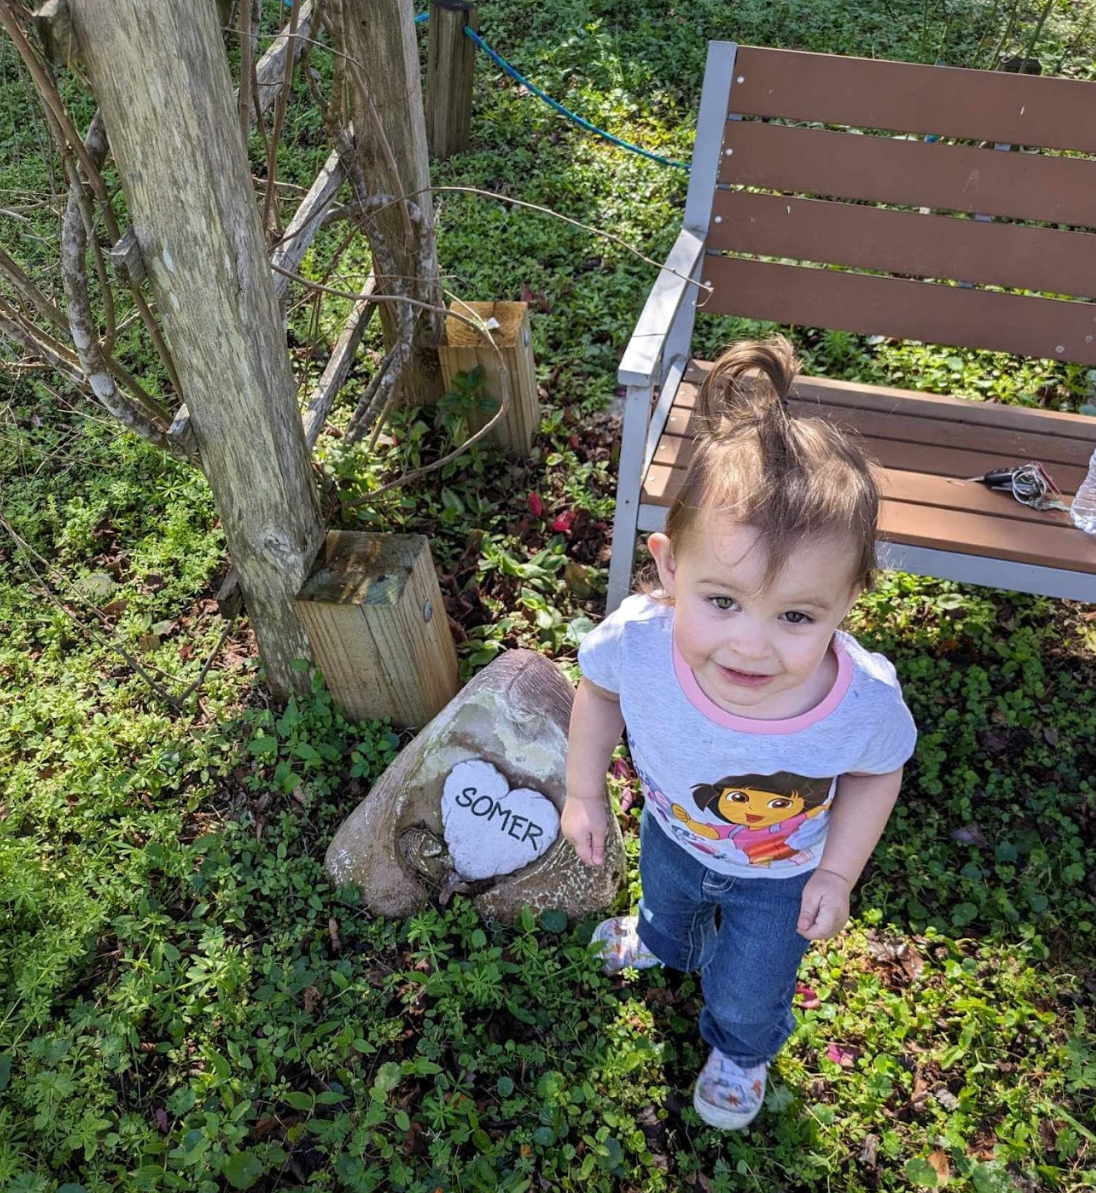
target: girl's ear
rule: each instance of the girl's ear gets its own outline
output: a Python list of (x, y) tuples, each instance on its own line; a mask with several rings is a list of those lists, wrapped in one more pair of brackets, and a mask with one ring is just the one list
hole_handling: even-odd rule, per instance
[(662, 590), (670, 597), (675, 597), (676, 577), (676, 567), (671, 540), (664, 533), (656, 532), (649, 537), (647, 545), (656, 565)]

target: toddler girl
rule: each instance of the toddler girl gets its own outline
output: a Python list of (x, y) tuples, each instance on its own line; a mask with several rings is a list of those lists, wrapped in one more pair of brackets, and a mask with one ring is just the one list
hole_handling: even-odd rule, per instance
[(605, 774), (623, 728), (646, 796), (640, 831), (640, 915), (607, 920), (597, 928), (609, 971), (663, 965), (702, 973), (701, 1034), (712, 1050), (695, 1084), (694, 1105), (702, 1120), (720, 1128), (743, 1128), (761, 1110), (768, 1066), (793, 1029), (791, 1006), (798, 966), (809, 942), (834, 936), (848, 920), (850, 894), (889, 817), (917, 734), (891, 664), (837, 628), (854, 602), (873, 580), (879, 495), (866, 459), (842, 432), (823, 419), (791, 418), (785, 402), (798, 364), (787, 340), (735, 345), (715, 363), (698, 393), (696, 453), (663, 532), (649, 538), (661, 590), (632, 596), (583, 640), (578, 657), (583, 674), (571, 718), (563, 832), (587, 864), (602, 865), (607, 821)]

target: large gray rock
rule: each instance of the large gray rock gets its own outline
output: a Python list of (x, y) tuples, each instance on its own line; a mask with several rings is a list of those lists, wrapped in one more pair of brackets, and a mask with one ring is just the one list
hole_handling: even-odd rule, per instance
[(326, 868), (338, 884), (355, 883), (361, 888), (364, 905), (375, 913), (398, 919), (411, 915), (433, 899), (445, 903), (454, 891), (468, 893), (484, 916), (513, 921), (525, 905), (537, 912), (559, 908), (575, 919), (607, 909), (623, 882), (625, 863), (620, 827), (610, 815), (604, 865), (587, 867), (558, 831), (565, 795), (566, 744), (573, 689), (555, 665), (534, 651), (517, 650), (504, 653), (480, 673), (414, 738), (338, 830), (326, 854)]

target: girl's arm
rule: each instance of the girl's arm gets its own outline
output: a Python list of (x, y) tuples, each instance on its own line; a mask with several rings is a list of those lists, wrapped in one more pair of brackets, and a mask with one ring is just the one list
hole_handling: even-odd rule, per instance
[(844, 926), (849, 914), (849, 895), (882, 834), (898, 796), (903, 770), (899, 769), (883, 775), (846, 774), (840, 777), (836, 796), (831, 807), (827, 837), (819, 867), (804, 888), (798, 930), (806, 939), (821, 940), (830, 938)]
[(583, 677), (576, 693), (569, 726), (567, 768), (567, 797), (561, 821), (562, 830), (583, 861), (591, 865), (601, 865), (604, 858), (604, 843), (608, 822), (606, 804), (606, 775), (613, 753), (625, 725), (618, 696)]

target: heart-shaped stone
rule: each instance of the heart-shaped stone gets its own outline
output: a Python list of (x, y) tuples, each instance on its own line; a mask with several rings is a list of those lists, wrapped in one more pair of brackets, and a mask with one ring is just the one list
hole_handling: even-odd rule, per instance
[(527, 865), (545, 853), (558, 837), (560, 822), (559, 814), (551, 801), (540, 792), (527, 788), (511, 789), (507, 778), (491, 763), (481, 759), (471, 759), (455, 765), (445, 780), (441, 800), (441, 810), (445, 839), (454, 869), (464, 879), (473, 880), (507, 875)]

